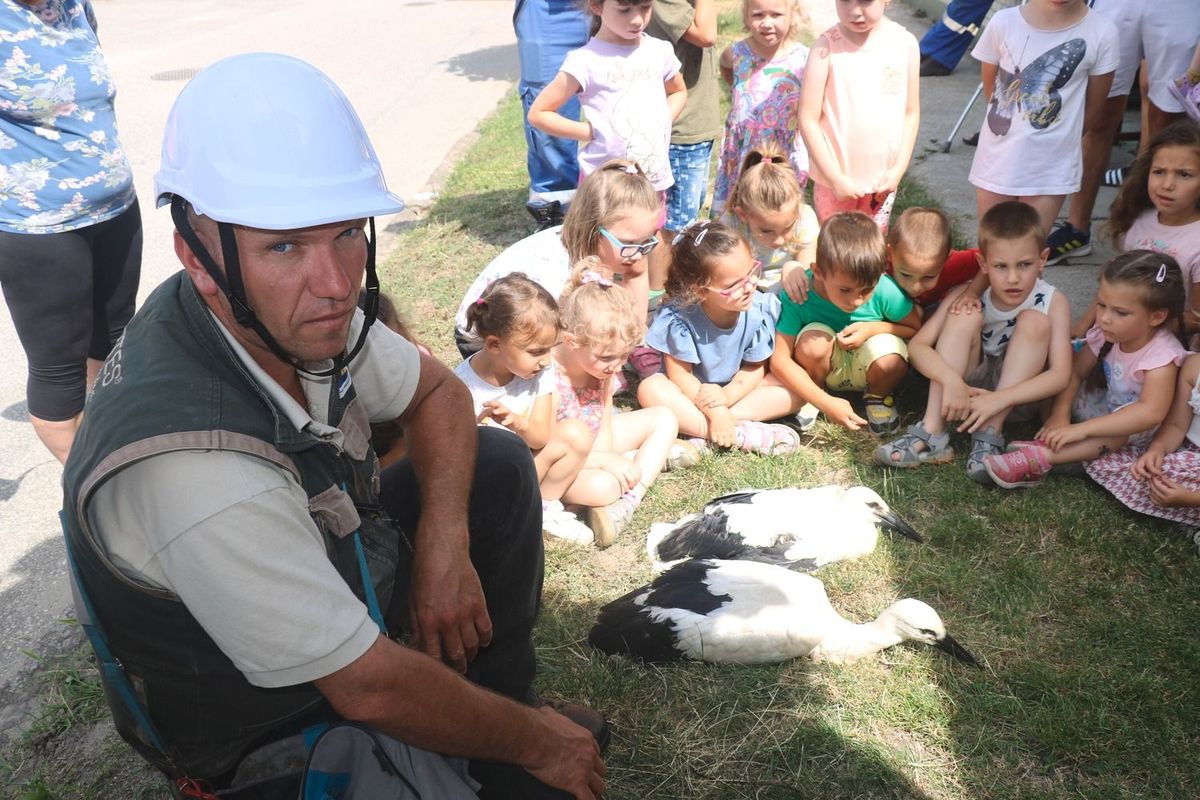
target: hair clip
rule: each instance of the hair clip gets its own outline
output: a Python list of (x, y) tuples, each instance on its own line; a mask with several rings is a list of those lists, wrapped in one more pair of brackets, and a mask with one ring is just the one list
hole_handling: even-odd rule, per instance
[[(677, 234), (673, 238), (671, 244), (675, 246), (679, 245), (682, 241), (689, 233), (694, 233), (693, 237), (692, 237), (694, 245), (699, 246), (707, 233), (712, 223), (711, 220), (694, 220), (689, 223)], [(695, 233), (696, 230), (700, 230), (698, 234)]]
[(1167, 273), (1167, 265), (1163, 262), (1162, 262), (1158, 271), (1155, 278), (1156, 283), (1161, 283), (1165, 280)]
[(483, 297), (479, 297), (475, 302), (476, 305), (480, 306), (485, 305), (486, 301)]
[(596, 283), (603, 287), (612, 287), (614, 282), (597, 271), (591, 269), (584, 271), (580, 279), (580, 284)]

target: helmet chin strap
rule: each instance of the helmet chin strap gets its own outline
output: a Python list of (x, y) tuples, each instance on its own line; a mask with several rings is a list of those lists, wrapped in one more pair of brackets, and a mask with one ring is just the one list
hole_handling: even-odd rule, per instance
[(223, 273), (188, 221), (184, 199), (175, 195), (171, 201), (171, 214), (176, 228), (209, 275), (228, 299), (237, 323), (254, 331), (264, 344), (274, 355), (297, 370), (313, 377), (328, 377), (338, 374), (346, 367), (364, 346), (369, 329), (377, 317), (380, 285), (376, 269), (376, 241), (374, 219), (368, 218), (369, 231), (365, 286), (367, 294), (364, 311), (365, 318), (358, 338), (348, 353), (344, 350), (334, 358), (332, 367), (322, 371), (313, 371), (304, 367), (299, 359), (283, 349), (258, 318), (249, 304), (246, 296), (233, 226), (223, 222), (217, 222), (225, 268)]

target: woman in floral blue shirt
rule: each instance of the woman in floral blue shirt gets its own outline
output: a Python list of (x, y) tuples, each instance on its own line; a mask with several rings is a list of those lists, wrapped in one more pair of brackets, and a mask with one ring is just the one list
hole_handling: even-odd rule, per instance
[(65, 461), (81, 417), (86, 389), (133, 314), (140, 269), (142, 241), (141, 221), (129, 164), (118, 139), (113, 103), (115, 90), (96, 35), (96, 25), (89, 0), (0, 0), (0, 285), (28, 360), (27, 406), (38, 437), (60, 461)]

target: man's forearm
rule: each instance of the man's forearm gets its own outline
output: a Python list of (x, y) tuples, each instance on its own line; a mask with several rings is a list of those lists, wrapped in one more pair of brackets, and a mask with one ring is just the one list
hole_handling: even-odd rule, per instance
[(432, 359), (422, 359), (422, 370), (432, 371), (426, 390), (414, 397), (414, 402), (403, 417), (406, 440), (409, 444), (409, 456), (420, 487), (422, 502), (422, 530), (467, 530), (468, 501), (477, 453), (477, 434), (471, 398), (467, 389), (449, 370), (439, 363), (434, 367), (427, 366)]

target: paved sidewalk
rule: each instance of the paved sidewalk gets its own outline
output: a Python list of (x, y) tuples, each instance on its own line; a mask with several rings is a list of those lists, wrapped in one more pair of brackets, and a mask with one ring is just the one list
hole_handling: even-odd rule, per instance
[[(100, 35), (118, 89), (117, 110), (122, 141), (131, 160), (142, 208), (146, 246), (140, 294), (142, 298), (178, 267), (171, 246), (170, 214), (153, 208), (152, 178), (158, 164), (162, 130), (169, 107), (185, 81), (162, 73), (188, 73), (234, 53), (259, 50), (287, 52), (315, 63), (342, 87), (360, 114), (384, 166), (389, 187), (407, 199), (417, 195), (454, 148), (491, 111), (516, 78), (517, 58), (510, 0), (359, 0), (352, 5), (308, 0), (242, 0), (236, 3), (212, 0), (94, 0)], [(20, 651), (40, 651), (59, 635), (54, 623), (70, 605), (57, 513), (61, 503), (61, 469), (35, 438), (25, 412), (25, 360), (5, 307), (0, 304), (0, 356), (9, 367), (0, 376), (0, 699), (7, 682), (32, 663)], [(386, 232), (380, 250), (388, 252)]]

